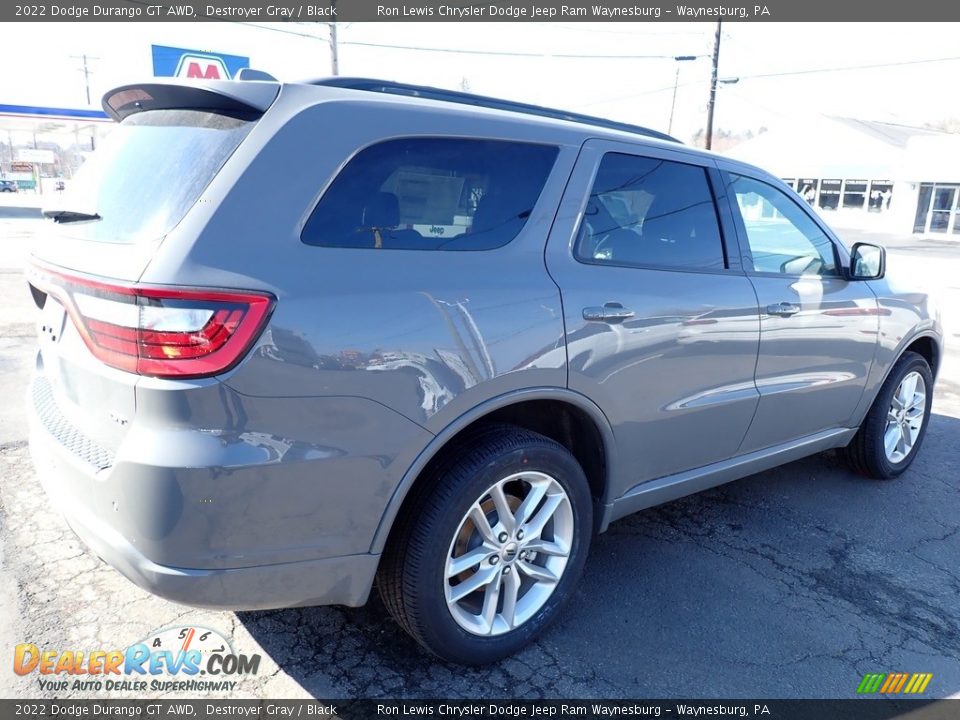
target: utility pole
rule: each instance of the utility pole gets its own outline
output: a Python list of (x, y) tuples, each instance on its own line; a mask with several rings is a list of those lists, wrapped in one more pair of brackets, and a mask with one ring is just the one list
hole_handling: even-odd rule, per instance
[[(331, 54), (331, 72), (333, 76), (339, 75), (338, 43), (337, 32), (337, 23), (334, 15), (334, 20), (329, 23), (329, 27), (330, 37), (329, 41)], [(331, 7), (336, 11), (336, 0), (331, 0)]]
[(332, 75), (336, 76), (339, 75), (338, 47), (337, 32), (337, 22), (332, 22), (329, 24), (330, 28), (330, 40), (331, 62), (331, 69)]
[(90, 76), (92, 72), (89, 67), (88, 61), (98, 60), (101, 58), (84, 54), (80, 56), (70, 56), (71, 58), (81, 60), (83, 64), (78, 70), (83, 73), (86, 93), (86, 102), (88, 106), (91, 104), (90, 85)]
[(720, 49), (722, 21), (717, 20), (714, 48), (712, 59), (711, 84), (708, 105), (708, 109), (705, 146), (708, 151), (712, 147), (714, 112), (716, 97), (718, 70), (718, 65)]

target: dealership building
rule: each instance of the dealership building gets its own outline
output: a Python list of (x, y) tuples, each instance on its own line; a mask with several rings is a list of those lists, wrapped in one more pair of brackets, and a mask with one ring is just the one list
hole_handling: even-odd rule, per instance
[(836, 117), (819, 117), (802, 124), (781, 127), (763, 133), (726, 151), (725, 155), (762, 167), (784, 179), (822, 216), (835, 226), (902, 234), (913, 234), (960, 241), (960, 134), (949, 133), (888, 123)]

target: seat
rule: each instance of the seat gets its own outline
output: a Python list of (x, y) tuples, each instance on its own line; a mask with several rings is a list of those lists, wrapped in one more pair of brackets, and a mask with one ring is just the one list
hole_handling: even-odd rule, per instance
[(505, 192), (487, 193), (479, 202), (472, 219), (472, 223), (468, 232), (456, 236), (443, 243), (443, 247), (450, 249), (467, 250), (478, 248), (490, 248), (502, 246), (511, 240), (520, 232), (530, 212), (530, 207), (520, 207), (521, 202), (515, 197)]
[(377, 248), (412, 249), (423, 247), (424, 237), (414, 229), (397, 229), (400, 222), (399, 200), (394, 193), (386, 192), (377, 192), (364, 207), (362, 215), (362, 224), (355, 232), (368, 235), (372, 247)]

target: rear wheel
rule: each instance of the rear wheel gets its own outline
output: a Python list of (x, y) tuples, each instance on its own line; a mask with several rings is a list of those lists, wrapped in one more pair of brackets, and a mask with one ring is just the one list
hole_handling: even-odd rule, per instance
[(931, 406), (933, 386), (932, 372), (926, 360), (918, 353), (906, 352), (898, 361), (883, 385), (856, 435), (845, 450), (846, 458), (853, 469), (861, 474), (879, 479), (892, 479), (903, 473), (915, 459), (926, 432)]
[(592, 507), (587, 481), (578, 463), (564, 447), (543, 436), (512, 426), (492, 426), (473, 437), (454, 459), (417, 485), (382, 559), (378, 579), (379, 592), (392, 615), (421, 645), (446, 660), (473, 665), (491, 663), (520, 649), (553, 619), (571, 592), (582, 569), (592, 533)]

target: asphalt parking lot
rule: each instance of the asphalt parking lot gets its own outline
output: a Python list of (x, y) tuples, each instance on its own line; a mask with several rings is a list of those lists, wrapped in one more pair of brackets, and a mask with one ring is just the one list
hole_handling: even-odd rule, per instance
[[(579, 590), (558, 623), (521, 654), (486, 669), (465, 669), (429, 659), (393, 624), (377, 598), (361, 609), (322, 608), (236, 613), (195, 610), (151, 597), (87, 552), (48, 505), (28, 460), (23, 400), (33, 353), (33, 308), (20, 270), (37, 219), (2, 219), (0, 225), (0, 648), (5, 653), (25, 641), (49, 649), (116, 649), (139, 641), (158, 629), (191, 624), (216, 629), (232, 640), (234, 651), (264, 656), (258, 675), (244, 678), (230, 697), (319, 698), (386, 697), (660, 698), (683, 697), (848, 698), (867, 672), (933, 672), (926, 696), (960, 696), (960, 356), (950, 349), (940, 377), (930, 428), (920, 457), (901, 479), (886, 484), (855, 477), (831, 454), (813, 457), (624, 519), (596, 540)], [(891, 272), (908, 272), (939, 292), (948, 321), (948, 343), (960, 341), (960, 243), (888, 240)], [(4, 697), (45, 697), (34, 676), (18, 677), (11, 670), (9, 656), (0, 666), (0, 690)], [(93, 693), (66, 691), (54, 695), (82, 697)]]

